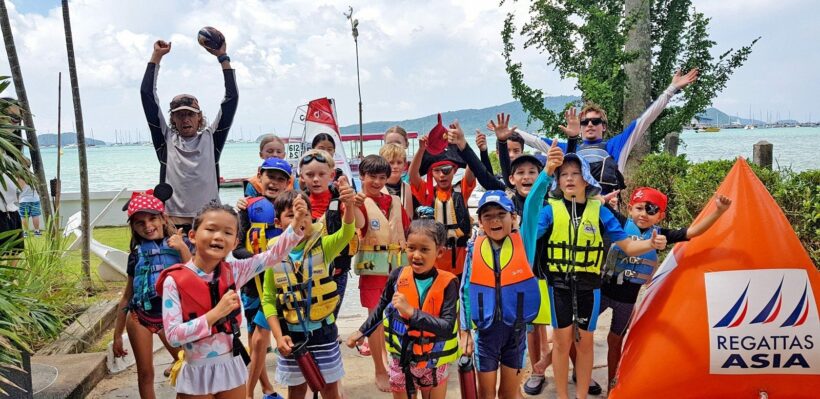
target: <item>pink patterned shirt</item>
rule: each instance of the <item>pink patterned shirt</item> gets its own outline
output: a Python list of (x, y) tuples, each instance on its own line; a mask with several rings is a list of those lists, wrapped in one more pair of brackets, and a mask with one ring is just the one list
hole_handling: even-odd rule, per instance
[[(192, 361), (219, 356), (232, 351), (232, 336), (225, 333), (213, 334), (205, 315), (184, 323), (178, 289), (173, 277), (168, 276), (163, 283), (163, 323), (166, 336), (170, 344), (175, 347), (184, 346), (186, 360)], [(279, 237), (275, 245), (267, 251), (247, 259), (230, 261), (236, 287), (241, 287), (256, 275), (277, 264), (303, 239), (302, 231), (296, 232), (289, 226)], [(196, 266), (193, 261), (189, 261), (185, 266), (192, 270), (205, 281), (210, 282), (212, 278), (212, 273), (205, 273)]]

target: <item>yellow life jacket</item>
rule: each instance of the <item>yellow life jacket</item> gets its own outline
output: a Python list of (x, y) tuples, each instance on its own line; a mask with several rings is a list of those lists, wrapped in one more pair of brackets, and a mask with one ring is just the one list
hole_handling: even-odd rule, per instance
[[(409, 362), (414, 368), (435, 368), (453, 362), (460, 356), (458, 344), (458, 323), (454, 321), (452, 333), (445, 336), (437, 336), (431, 332), (420, 330), (407, 323), (392, 306), (389, 311), (385, 311), (383, 320), (386, 348), (390, 353)], [(411, 306), (435, 317), (439, 317), (444, 300), (444, 293), (451, 280), (456, 279), (455, 275), (445, 271), (438, 270), (435, 279), (427, 291), (423, 304), (420, 303), (419, 293), (415, 283), (412, 267), (404, 266), (396, 283), (396, 292), (403, 293)]]
[[(305, 322), (320, 322), (328, 318), (332, 318), (340, 299), (337, 290), (337, 286), (324, 259), (324, 254), (321, 243), (322, 233), (322, 225), (317, 223), (313, 225), (313, 235), (308, 239), (298, 260), (292, 260), (293, 252), (277, 265), (272, 268), (275, 286), (277, 291), (276, 302), (277, 312), (288, 324), (296, 326), (300, 324), (298, 311)], [(271, 243), (276, 243), (276, 238)], [(335, 321), (331, 319), (329, 323)]]
[(357, 275), (388, 275), (393, 270), (407, 264), (406, 255), (403, 250), (405, 246), (405, 239), (402, 218), (403, 209), (398, 196), (391, 196), (391, 204), (387, 218), (372, 198), (365, 198), (364, 205), (368, 222), (366, 234), (359, 237), (358, 251), (353, 259), (354, 271)]
[(545, 254), (549, 272), (578, 272), (600, 274), (601, 266), (603, 259), (603, 246), (602, 233), (600, 229), (600, 215), (601, 201), (588, 199), (577, 229), (573, 227), (570, 215), (562, 199), (550, 199), (548, 205), (552, 207), (553, 219), (552, 232), (545, 247)]

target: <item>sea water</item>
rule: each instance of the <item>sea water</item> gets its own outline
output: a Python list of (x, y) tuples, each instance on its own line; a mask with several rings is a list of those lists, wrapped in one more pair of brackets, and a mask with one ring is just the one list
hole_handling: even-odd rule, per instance
[[(695, 162), (719, 159), (733, 159), (740, 155), (751, 159), (753, 145), (759, 141), (766, 140), (774, 145), (774, 167), (789, 168), (796, 171), (820, 168), (820, 128), (780, 128), (747, 130), (739, 129), (725, 129), (715, 133), (696, 133), (692, 131), (683, 131), (679, 153), (685, 153), (688, 159)], [(91, 191), (117, 191), (123, 188), (134, 189), (149, 189), (158, 182), (159, 164), (153, 147), (149, 145), (107, 146), (87, 147), (89, 185)], [(227, 143), (223, 151), (220, 162), (220, 173), (225, 178), (240, 178), (252, 175), (260, 163), (258, 143)], [(64, 148), (61, 161), (62, 192), (79, 192), (79, 168), (76, 148)], [(48, 180), (56, 176), (57, 148), (43, 148), (42, 155), (45, 170)], [(219, 190), (222, 201), (233, 205), (242, 194), (240, 188), (227, 188)], [(382, 142), (376, 141), (364, 143), (364, 154), (377, 154)], [(359, 154), (358, 143), (346, 143), (344, 150), (348, 156)], [(495, 137), (489, 134), (488, 143), (491, 149), (495, 147)], [(474, 135), (468, 135), (468, 141), (474, 149)], [(414, 141), (407, 157), (411, 157), (416, 145)]]

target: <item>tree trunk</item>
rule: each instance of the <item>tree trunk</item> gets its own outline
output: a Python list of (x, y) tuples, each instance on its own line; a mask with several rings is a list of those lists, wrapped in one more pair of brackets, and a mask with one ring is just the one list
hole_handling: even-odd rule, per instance
[[(26, 137), (30, 147), (31, 162), (37, 179), (36, 189), (40, 196), (41, 205), (45, 221), (52, 220), (52, 206), (39, 148), (38, 140), (32, 114), (27, 96), (21, 69), (17, 55), (7, 10), (5, 0), (0, 0), (0, 26), (4, 40), (12, 77), (20, 106), (23, 120), (26, 130)], [(55, 239), (59, 223), (55, 220), (48, 232), (50, 239)]]
[[(634, 24), (628, 33), (625, 51), (637, 54), (637, 59), (625, 66), (625, 71), (627, 79), (627, 88), (624, 94), (623, 117), (623, 126), (627, 126), (633, 120), (640, 116), (650, 103), (652, 78), (651, 71), (650, 5), (650, 0), (625, 0), (625, 14), (627, 18), (635, 18)], [(642, 158), (650, 152), (650, 135), (646, 134), (643, 139), (638, 142), (629, 155), (627, 166), (627, 180)]]
[(78, 151), (81, 193), (82, 268), (84, 279), (87, 287), (91, 287), (90, 268), (90, 244), (91, 234), (89, 208), (88, 176), (86, 150), (82, 112), (76, 67), (73, 42), (70, 21), (68, 0), (62, 0), (62, 8), (70, 78), (75, 117), (77, 147)]

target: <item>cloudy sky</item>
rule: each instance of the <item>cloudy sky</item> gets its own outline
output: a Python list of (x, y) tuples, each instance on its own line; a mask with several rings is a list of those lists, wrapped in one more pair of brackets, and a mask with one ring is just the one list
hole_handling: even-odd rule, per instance
[[(240, 106), (231, 135), (248, 138), (272, 131), (286, 135), (296, 106), (316, 97), (335, 97), (341, 125), (358, 122), (354, 46), (348, 22), (342, 14), (351, 4), (360, 23), (360, 59), (365, 121), (407, 119), (443, 111), (492, 106), (513, 100), (501, 53), (500, 32), (506, 12), (515, 12), (519, 23), (526, 18), (526, 1), (499, 7), (497, 1), (453, 0), (425, 1), (262, 1), (256, 0), (140, 1), (72, 0), (71, 15), (87, 135), (92, 127), (96, 138), (113, 141), (115, 129), (148, 138), (137, 91), (155, 39), (171, 40), (172, 52), (163, 60), (158, 90), (164, 109), (172, 96), (185, 91), (197, 96), (207, 115), (214, 117), (223, 93), (221, 73), (216, 60), (196, 43), (195, 34), (201, 26), (213, 25), (225, 33), (240, 89)], [(741, 46), (762, 35), (746, 65), (734, 75), (728, 86), (713, 103), (723, 111), (747, 117), (750, 105), (756, 118), (759, 112), (802, 120), (820, 119), (817, 97), (820, 81), (815, 75), (820, 59), (817, 43), (820, 27), (815, 20), (813, 0), (694, 0), (697, 8), (712, 17), (712, 37), (720, 51)], [(54, 0), (6, 0), (28, 93), (39, 132), (54, 132), (57, 126), (57, 73), (63, 71), (63, 131), (74, 131), (60, 1)], [(520, 50), (515, 57), (524, 63), (527, 80), (533, 86), (543, 88), (548, 95), (576, 94), (573, 81), (561, 81), (539, 53)], [(0, 74), (9, 75), (7, 62), (1, 63)]]

